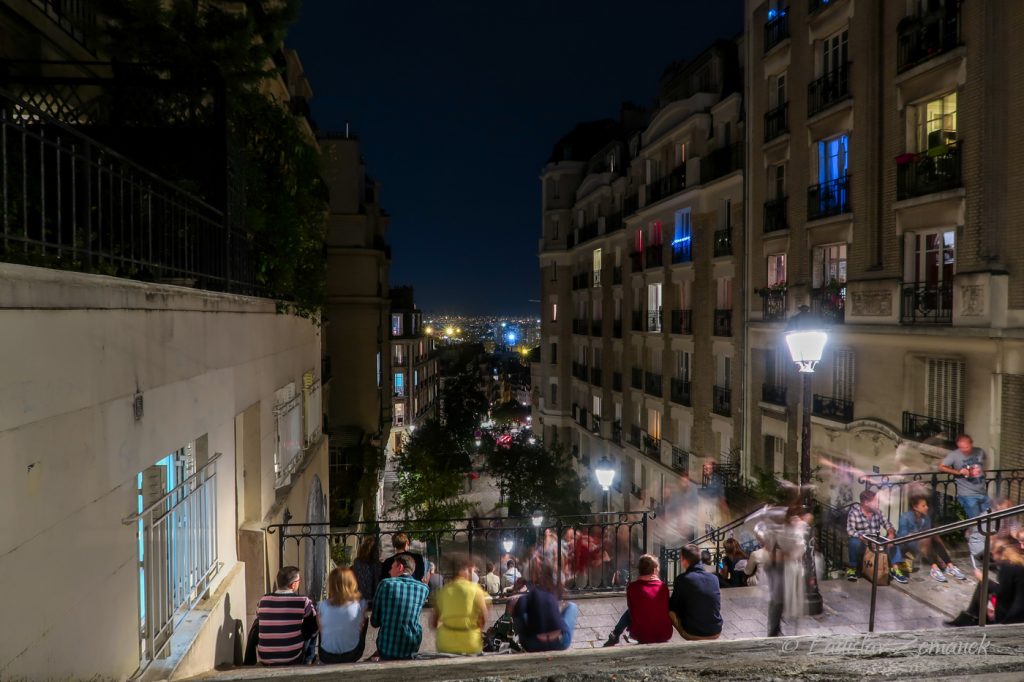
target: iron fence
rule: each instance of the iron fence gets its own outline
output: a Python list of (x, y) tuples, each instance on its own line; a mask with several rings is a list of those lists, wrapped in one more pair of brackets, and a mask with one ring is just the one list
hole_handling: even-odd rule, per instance
[(951, 142), (946, 144), (940, 144), (925, 152), (909, 155), (897, 167), (897, 199), (901, 200), (962, 187), (961, 172), (961, 142)]
[(780, 10), (777, 15), (764, 24), (764, 52), (768, 52), (777, 45), (790, 36), (789, 23), (788, 8)]
[(901, 73), (935, 57), (956, 48), (960, 43), (960, 1), (950, 0), (938, 11), (904, 17), (897, 26), (897, 73)]
[(948, 324), (952, 322), (953, 295), (952, 282), (908, 282), (902, 286), (901, 322), (905, 324)]
[[(335, 528), (326, 523), (272, 524), (267, 527), (267, 534), (277, 536), (279, 565), (296, 565), (305, 573), (330, 570), (331, 564), (350, 564), (365, 537), (375, 537), (378, 547), (390, 547), (395, 534), (406, 533), (413, 542), (413, 551), (420, 551), (446, 580), (455, 577), (458, 559), (467, 554), (480, 562), (489, 562), (504, 568), (510, 558), (516, 560), (526, 580), (538, 579), (539, 571), (552, 571), (552, 576), (561, 587), (571, 593), (583, 593), (622, 590), (634, 575), (638, 559), (648, 548), (648, 527), (655, 514), (649, 510), (558, 516), (408, 520), (394, 519), (361, 523), (345, 528)], [(324, 596), (322, 587), (311, 598), (318, 599)], [(307, 565), (312, 560), (317, 566)]]
[(849, 70), (850, 64), (847, 62), (825, 73), (820, 77), (809, 83), (808, 88), (808, 117), (814, 116), (837, 103), (850, 97), (849, 82)]

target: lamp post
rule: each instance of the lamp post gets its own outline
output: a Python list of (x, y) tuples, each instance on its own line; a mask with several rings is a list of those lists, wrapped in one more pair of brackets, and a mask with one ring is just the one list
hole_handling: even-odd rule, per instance
[(502, 546), (506, 554), (511, 554), (514, 544), (514, 543), (511, 537), (506, 536), (502, 542)]
[(539, 529), (542, 524), (544, 519), (543, 514), (540, 510), (535, 510), (531, 517), (531, 522), (534, 527)]
[[(800, 485), (806, 492), (811, 481), (811, 461), (810, 457), (812, 396), (811, 377), (817, 364), (821, 359), (828, 336), (819, 317), (811, 313), (805, 304), (786, 326), (785, 337), (792, 359), (798, 366), (801, 378), (801, 440)], [(806, 603), (809, 615), (819, 615), (823, 609), (822, 598), (818, 588), (816, 570), (809, 527), (809, 533), (805, 554)], [(807, 491), (805, 501), (810, 512), (814, 497)]]
[(605, 493), (605, 512), (610, 512), (610, 488), (613, 482), (616, 473), (611, 463), (606, 456), (602, 456), (595, 470), (595, 474), (600, 485)]

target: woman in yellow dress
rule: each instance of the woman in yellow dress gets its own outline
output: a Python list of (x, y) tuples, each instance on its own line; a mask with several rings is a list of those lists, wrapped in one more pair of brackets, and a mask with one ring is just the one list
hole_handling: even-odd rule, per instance
[(438, 653), (469, 655), (481, 653), (483, 649), (482, 631), (484, 627), (487, 610), (486, 594), (479, 584), (473, 582), (471, 577), (475, 566), (470, 558), (459, 559), (456, 565), (457, 575), (435, 594), (435, 606), (430, 624), (437, 630), (436, 644)]

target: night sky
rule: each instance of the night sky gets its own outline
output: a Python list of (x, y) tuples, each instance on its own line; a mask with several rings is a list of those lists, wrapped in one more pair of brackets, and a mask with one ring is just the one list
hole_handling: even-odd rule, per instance
[(393, 251), (391, 284), (414, 284), (418, 306), (429, 312), (514, 315), (537, 315), (540, 286), (537, 255), (541, 211), (539, 175), (554, 143), (579, 121), (618, 117), (619, 103), (627, 99), (649, 107), (662, 69), (672, 61), (691, 58), (717, 38), (734, 38), (742, 29), (742, 0), (681, 0), (660, 2), (515, 0), (503, 2), (436, 0), (432, 2), (355, 2), (348, 0), (306, 0), (299, 21), (292, 26), (285, 44), (297, 50), (313, 87), (312, 116), (322, 130), (342, 130), (347, 120), (360, 140), (370, 173), (382, 183), (381, 202), (392, 217), (389, 238)]

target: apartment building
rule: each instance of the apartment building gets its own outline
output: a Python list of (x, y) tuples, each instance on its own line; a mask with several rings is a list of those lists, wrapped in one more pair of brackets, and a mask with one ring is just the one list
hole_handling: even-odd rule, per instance
[(387, 457), (401, 452), (403, 441), (411, 435), (417, 426), (430, 419), (438, 418), (438, 400), (440, 388), (439, 367), (433, 335), (426, 334), (423, 327), (421, 311), (416, 308), (413, 288), (407, 286), (391, 288), (390, 329), (392, 409), (391, 435), (386, 450)]
[(848, 0), (748, 0), (746, 4), (748, 133), (747, 214), (749, 287), (761, 294), (749, 297), (749, 455), (745, 468), (797, 475), (800, 384), (781, 337), (787, 319), (805, 304), (829, 323), (827, 352), (813, 377), (812, 456), (830, 483), (820, 494), (842, 503), (856, 494), (854, 469), (866, 474), (932, 470), (958, 432), (968, 432), (992, 457), (992, 469), (1024, 466), (1024, 279), (1024, 177), (1012, 170), (1024, 147), (1023, 123), (1010, 114), (1024, 101), (1024, 64), (1016, 35), (1024, 20), (1024, 4), (994, 0), (904, 0), (877, 3)]
[(662, 76), (654, 110), (648, 112), (624, 105), (620, 120), (583, 123), (557, 143), (542, 173), (543, 233), (539, 246), (542, 283), (542, 336), (538, 393), (534, 419), (538, 436), (569, 445), (587, 470), (605, 456), (619, 469), (611, 499), (612, 509), (645, 509), (659, 506), (665, 492), (684, 473), (698, 476), (705, 458), (718, 463), (742, 446), (743, 308), (744, 134), (741, 62), (743, 42), (719, 42), (688, 63), (671, 65)]

